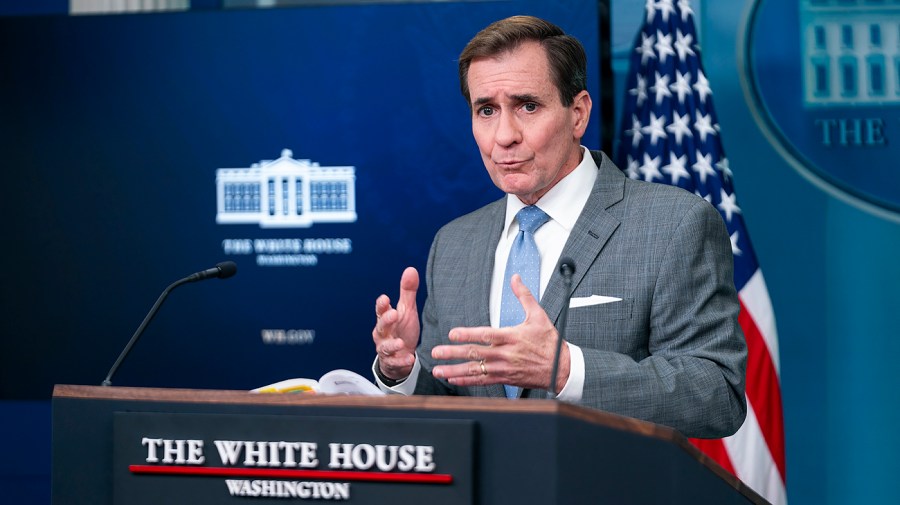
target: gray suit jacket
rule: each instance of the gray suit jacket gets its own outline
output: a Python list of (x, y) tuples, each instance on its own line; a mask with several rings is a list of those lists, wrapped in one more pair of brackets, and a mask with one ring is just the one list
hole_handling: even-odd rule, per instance
[[(583, 350), (585, 361), (584, 405), (670, 426), (691, 437), (722, 437), (736, 432), (746, 415), (745, 388), (746, 343), (737, 321), (739, 304), (733, 283), (733, 261), (730, 241), (721, 216), (708, 202), (679, 188), (628, 179), (604, 154), (591, 152), (600, 170), (592, 192), (561, 254), (575, 259), (574, 297), (601, 295), (622, 298), (620, 302), (569, 309), (565, 339)], [(431, 348), (448, 342), (449, 329), (459, 326), (489, 326), (489, 298), (495, 251), (504, 224), (505, 198), (446, 224), (437, 234), (431, 248), (426, 274), (427, 298), (422, 315), (422, 335), (418, 354), (423, 363), (415, 394), (435, 394), (504, 397), (503, 386), (456, 387), (432, 376)], [(554, 273), (540, 301), (549, 318), (556, 323), (566, 297), (561, 275)], [(522, 397), (544, 397), (546, 391), (524, 390)]]

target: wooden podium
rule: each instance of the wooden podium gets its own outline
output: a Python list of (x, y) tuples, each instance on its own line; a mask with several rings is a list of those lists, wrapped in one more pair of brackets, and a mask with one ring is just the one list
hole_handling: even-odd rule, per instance
[(676, 431), (650, 423), (555, 401), (413, 396), (364, 397), (253, 393), (228, 391), (56, 385), (53, 396), (52, 503), (57, 504), (244, 503), (280, 503), (286, 499), (374, 504), (380, 503), (471, 504), (488, 505), (622, 503), (710, 504), (767, 503), (762, 498), (701, 453)]

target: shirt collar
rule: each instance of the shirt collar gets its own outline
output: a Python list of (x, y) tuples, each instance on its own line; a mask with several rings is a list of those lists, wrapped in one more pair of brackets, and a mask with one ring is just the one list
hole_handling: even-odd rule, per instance
[[(568, 233), (572, 230), (590, 195), (598, 174), (598, 168), (587, 148), (583, 147), (583, 157), (581, 163), (568, 175), (561, 180), (539, 199), (536, 205), (549, 215), (551, 219), (561, 225)], [(507, 199), (505, 223), (503, 234), (507, 236), (513, 221), (518, 211), (527, 206), (513, 194), (508, 194)]]

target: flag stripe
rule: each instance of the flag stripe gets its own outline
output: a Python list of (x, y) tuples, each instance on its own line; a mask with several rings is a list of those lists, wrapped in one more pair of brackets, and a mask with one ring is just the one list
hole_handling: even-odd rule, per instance
[(734, 466), (728, 452), (723, 439), (692, 439), (692, 443), (703, 452), (719, 464), (726, 470), (733, 475), (738, 476), (737, 471)]
[(754, 321), (746, 310), (742, 298), (739, 322), (747, 339), (748, 353), (747, 376), (753, 378), (752, 384), (748, 382), (746, 391), (749, 402), (754, 410), (764, 438), (780, 474), (782, 481), (785, 481), (784, 440), (782, 420), (780, 387), (778, 377), (764, 341)]
[(765, 343), (776, 373), (780, 379), (780, 363), (774, 314), (763, 275), (761, 270), (757, 269), (745, 285), (739, 289), (744, 306), (761, 334)]
[(765, 442), (753, 408), (749, 405), (746, 421), (735, 435), (722, 440), (731, 458), (735, 463), (736, 476), (772, 503), (777, 504), (786, 504), (786, 490), (784, 482), (779, 474), (768, 447)]

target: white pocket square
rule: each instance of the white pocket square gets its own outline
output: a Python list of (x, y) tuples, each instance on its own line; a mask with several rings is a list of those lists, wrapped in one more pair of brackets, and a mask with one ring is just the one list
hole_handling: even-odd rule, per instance
[(593, 295), (586, 297), (571, 297), (569, 307), (573, 308), (589, 306), (603, 304), (621, 301), (621, 298), (597, 295)]

